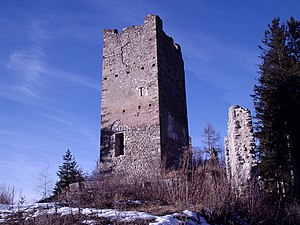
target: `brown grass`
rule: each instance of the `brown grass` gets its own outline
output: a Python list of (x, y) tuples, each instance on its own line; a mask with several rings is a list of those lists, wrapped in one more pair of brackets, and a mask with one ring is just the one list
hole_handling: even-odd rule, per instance
[[(211, 222), (227, 224), (241, 224), (243, 221), (249, 224), (300, 224), (300, 208), (298, 203), (288, 204), (270, 202), (259, 190), (258, 185), (254, 182), (248, 186), (248, 190), (244, 195), (238, 196), (232, 191), (226, 177), (225, 170), (217, 160), (209, 160), (199, 165), (191, 165), (191, 154), (186, 154), (178, 170), (170, 171), (166, 171), (161, 177), (152, 179), (127, 179), (124, 175), (116, 174), (109, 177), (101, 177), (90, 185), (89, 192), (85, 190), (76, 194), (82, 199), (76, 203), (81, 202), (81, 206), (85, 206), (101, 208), (115, 208), (119, 210), (137, 210), (146, 212), (157, 215), (162, 215), (181, 211), (187, 209), (201, 212)], [(140, 200), (143, 204), (133, 204), (131, 200)], [(74, 196), (70, 196), (70, 202), (74, 207)]]
[[(74, 207), (113, 208), (119, 210), (131, 210), (142, 211), (157, 215), (163, 215), (181, 211), (186, 209), (201, 212), (204, 217), (211, 223), (236, 225), (241, 224), (259, 224), (263, 225), (276, 224), (300, 224), (300, 207), (298, 202), (294, 201), (291, 203), (275, 202), (265, 197), (258, 187), (256, 183), (250, 184), (247, 192), (240, 196), (236, 196), (228, 183), (224, 169), (217, 160), (209, 160), (199, 165), (191, 165), (190, 155), (186, 155), (178, 170), (170, 171), (165, 171), (161, 177), (150, 179), (141, 179), (127, 178), (122, 174), (118, 174), (108, 177), (101, 177), (94, 181), (82, 183), (81, 186), (76, 193), (67, 192), (62, 194), (58, 200)], [(60, 217), (59, 215), (43, 215), (21, 224), (77, 224), (88, 216), (79, 214)], [(112, 223), (109, 219), (97, 218), (97, 224), (103, 224)], [(150, 221), (135, 221), (131, 224), (146, 224)], [(114, 224), (125, 224), (119, 221), (113, 221)], [(140, 200), (139, 204), (134, 200)]]
[[(108, 177), (103, 177), (95, 181), (89, 183), (85, 183), (86, 187), (74, 194), (65, 195), (65, 201), (76, 207), (82, 207), (86, 206), (100, 208), (114, 208), (120, 210), (137, 210), (159, 215), (181, 211), (187, 209), (198, 211), (203, 211), (206, 216), (216, 221), (220, 220), (220, 218), (224, 218), (232, 205), (230, 191), (225, 174), (225, 170), (219, 165), (218, 161), (209, 161), (202, 165), (196, 167), (190, 164), (191, 160), (190, 155), (187, 154), (181, 164), (180, 169), (173, 171), (166, 171), (162, 177), (144, 180), (130, 178), (128, 179), (122, 175), (118, 174)], [(132, 200), (140, 200), (143, 204), (134, 204)], [(202, 210), (207, 207), (209, 210)]]

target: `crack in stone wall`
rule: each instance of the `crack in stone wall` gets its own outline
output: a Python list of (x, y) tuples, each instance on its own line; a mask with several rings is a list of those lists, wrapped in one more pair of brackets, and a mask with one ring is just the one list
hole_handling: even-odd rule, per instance
[(122, 44), (120, 51), (121, 49), (121, 60), (122, 64), (126, 66), (126, 67), (129, 66), (125, 61), (124, 58), (124, 48), (126, 48), (126, 46), (130, 44), (130, 39), (128, 42), (123, 45)]

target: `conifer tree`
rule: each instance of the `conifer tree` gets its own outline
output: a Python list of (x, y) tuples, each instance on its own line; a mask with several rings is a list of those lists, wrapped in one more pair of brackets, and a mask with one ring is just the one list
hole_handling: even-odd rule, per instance
[(300, 94), (299, 77), (300, 79), (299, 68), (299, 23), (292, 18), (287, 24), (280, 24), (279, 18), (274, 18), (269, 28), (265, 33), (263, 40), (264, 47), (260, 47), (262, 54), (261, 56), (262, 62), (259, 67), (260, 71), (260, 76), (258, 80), (258, 84), (254, 86), (254, 105), (256, 112), (256, 136), (259, 141), (258, 149), (260, 160), (260, 174), (263, 180), (265, 190), (274, 196), (280, 198), (297, 196), (297, 178), (295, 175), (299, 174), (299, 132), (295, 131), (300, 128), (298, 120), (300, 106), (299, 102)]
[(288, 121), (289, 127), (288, 133), (289, 143), (291, 150), (291, 154), (293, 170), (294, 184), (294, 196), (300, 199), (300, 131), (299, 133), (300, 125), (300, 118), (299, 120), (300, 112), (300, 21), (296, 21), (293, 17), (287, 22), (288, 26), (288, 33), (287, 37), (288, 43), (288, 48), (289, 54), (291, 58), (293, 66), (290, 71), (291, 75), (287, 81), (289, 89), (290, 106), (289, 111)]
[(69, 149), (68, 149), (63, 157), (63, 165), (59, 166), (59, 171), (58, 169), (57, 175), (59, 179), (56, 183), (54, 190), (54, 195), (60, 194), (63, 190), (68, 189), (70, 184), (75, 182), (79, 182), (84, 181), (83, 173), (78, 167), (77, 163), (75, 159), (72, 155)]

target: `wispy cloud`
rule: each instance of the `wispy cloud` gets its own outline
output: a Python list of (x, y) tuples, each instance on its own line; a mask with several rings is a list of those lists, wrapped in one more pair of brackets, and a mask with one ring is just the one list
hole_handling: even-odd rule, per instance
[(44, 113), (42, 114), (41, 115), (41, 116), (51, 120), (55, 121), (59, 123), (61, 123), (65, 125), (70, 126), (72, 125), (72, 123), (64, 118), (60, 117), (56, 115), (53, 115)]
[(90, 88), (98, 90), (100, 90), (100, 81), (95, 80), (84, 74), (77, 74), (70, 72), (65, 71), (49, 67), (51, 68), (47, 68), (44, 72), (47, 76), (51, 76), (52, 79), (57, 79), (72, 83), (83, 87)]
[(45, 55), (42, 49), (40, 48), (34, 47), (34, 48), (27, 50), (17, 50), (13, 52), (9, 55), (9, 61), (7, 65), (7, 69), (12, 70), (19, 72), (21, 72), (23, 76), (23, 79), (29, 83), (38, 83), (39, 81), (39, 76), (42, 71), (43, 71), (45, 63), (44, 60)]
[[(94, 137), (95, 135), (94, 131), (95, 131), (93, 127), (88, 127), (84, 124), (80, 123), (74, 114), (66, 112), (67, 111), (61, 111), (56, 109), (52, 109), (53, 111), (49, 113), (40, 113), (39, 115), (45, 118), (50, 120), (51, 122), (54, 121), (61, 124), (67, 128), (71, 132), (75, 132), (81, 135), (88, 137)], [(54, 129), (53, 132), (57, 133), (61, 132)], [(64, 135), (62, 132), (60, 135)]]
[(0, 93), (2, 97), (8, 94), (12, 98), (15, 96), (26, 96), (38, 98), (41, 96), (38, 92), (38, 88), (41, 84), (41, 74), (45, 68), (45, 60), (44, 62), (45, 54), (41, 48), (35, 47), (27, 50), (16, 50), (10, 54), (8, 62), (6, 66), (7, 72), (4, 76), (8, 76), (7, 80), (10, 80), (10, 83), (0, 84)]
[[(186, 70), (191, 72), (199, 76), (199, 78), (206, 81), (212, 85), (226, 89), (235, 88), (241, 85), (240, 78), (248, 75), (246, 74), (251, 74), (255, 75), (256, 66), (255, 66), (258, 61), (257, 53), (255, 50), (251, 50), (245, 46), (240, 46), (232, 44), (224, 44), (214, 39), (204, 35), (195, 35), (187, 39), (179, 34), (181, 43), (183, 47), (184, 58), (186, 59)], [(226, 82), (227, 86), (223, 86)]]
[[(43, 94), (43, 89), (49, 82), (56, 81), (62, 81), (74, 84), (80, 87), (90, 88), (98, 90), (100, 89), (100, 82), (89, 77), (84, 74), (77, 74), (60, 69), (47, 64), (46, 59), (46, 54), (43, 48), (37, 45), (29, 49), (21, 50), (16, 50), (10, 53), (8, 57), (8, 61), (6, 65), (7, 73), (3, 76), (7, 76), (6, 80), (10, 83), (0, 83), (0, 96), (14, 100), (23, 101), (26, 96), (32, 98), (42, 98)], [(40, 38), (35, 35), (38, 40)], [(37, 32), (39, 35), (40, 31)]]
[(33, 20), (28, 23), (28, 25), (27, 34), (30, 41), (37, 45), (42, 45), (44, 41), (48, 38), (49, 38), (49, 33), (45, 30), (46, 24), (40, 20), (39, 21), (35, 20)]
[(34, 97), (39, 97), (38, 88), (41, 83), (41, 75), (45, 69), (46, 63), (46, 56), (45, 51), (43, 48), (43, 41), (46, 35), (46, 32), (41, 23), (37, 21), (31, 21), (26, 28), (26, 31), (23, 37), (27, 37), (29, 46), (26, 48), (21, 49), (17, 49), (11, 52), (8, 57), (8, 61), (6, 65), (7, 72), (6, 76), (10, 76), (11, 83), (9, 87), (6, 83), (6, 88), (10, 90), (10, 92), (27, 96)]
[(15, 52), (11, 54), (9, 63), (7, 66), (7, 70), (11, 70), (16, 73), (7, 73), (6, 76), (15, 76), (15, 79), (10, 78), (8, 83), (0, 83), (0, 96), (4, 98), (9, 99), (16, 101), (23, 102), (27, 102), (26, 98), (45, 99), (45, 94), (43, 88), (49, 85), (53, 85), (58, 84), (62, 82), (77, 85), (80, 89), (80, 87), (87, 88), (99, 91), (100, 89), (100, 81), (94, 79), (87, 75), (83, 74), (78, 74), (58, 69), (47, 65), (44, 61), (33, 55), (27, 54), (24, 52)]

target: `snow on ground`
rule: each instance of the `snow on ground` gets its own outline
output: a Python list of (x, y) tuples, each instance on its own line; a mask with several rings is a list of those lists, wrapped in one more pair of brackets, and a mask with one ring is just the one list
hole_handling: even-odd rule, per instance
[[(130, 211), (120, 211), (113, 209), (105, 209), (85, 208), (80, 209), (80, 213), (85, 215), (98, 217), (105, 218), (113, 220), (126, 221), (133, 221), (141, 219), (144, 220), (149, 220), (149, 225), (176, 225), (182, 224), (183, 220), (187, 225), (208, 225), (203, 217), (200, 216), (199, 213), (193, 212), (188, 210), (184, 210), (183, 212), (159, 216), (152, 215), (144, 212)], [(79, 209), (77, 208), (59, 206), (58, 204), (52, 203), (34, 203), (36, 204), (18, 206), (18, 205), (0, 205), (0, 223), (4, 223), (6, 218), (13, 216), (15, 213), (22, 212), (28, 219), (31, 218), (46, 214), (54, 214), (63, 215), (74, 214), (78, 213)], [(94, 220), (83, 220), (82, 223), (91, 225), (97, 222)]]

